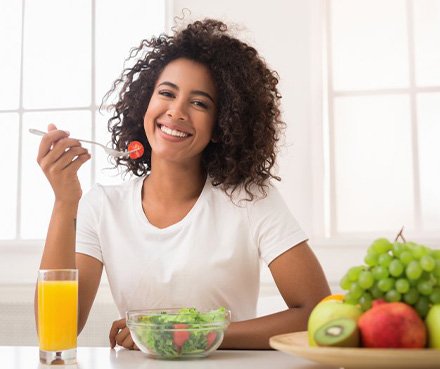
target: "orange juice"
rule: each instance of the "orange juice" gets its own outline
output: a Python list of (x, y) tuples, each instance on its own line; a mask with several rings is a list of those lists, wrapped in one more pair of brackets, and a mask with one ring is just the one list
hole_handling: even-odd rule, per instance
[(73, 280), (44, 280), (38, 282), (38, 327), (40, 350), (49, 351), (59, 351), (77, 348), (77, 321), (78, 299), (78, 282)]

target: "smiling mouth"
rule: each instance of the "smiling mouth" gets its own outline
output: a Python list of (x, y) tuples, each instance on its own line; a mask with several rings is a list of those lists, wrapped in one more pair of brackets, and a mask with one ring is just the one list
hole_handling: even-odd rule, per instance
[(181, 138), (185, 138), (191, 136), (189, 133), (187, 133), (180, 131), (171, 129), (162, 124), (158, 124), (159, 127), (162, 132), (168, 135), (175, 137)]

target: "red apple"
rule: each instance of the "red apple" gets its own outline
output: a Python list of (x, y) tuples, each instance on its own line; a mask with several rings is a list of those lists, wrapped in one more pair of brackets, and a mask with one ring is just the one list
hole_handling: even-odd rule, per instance
[(399, 302), (394, 302), (388, 303), (382, 300), (374, 300), (372, 308), (362, 314), (358, 321), (358, 325), (360, 330), (362, 344), (364, 347), (377, 348), (421, 348), (425, 347), (427, 338), (427, 331), (424, 323), (415, 310), (410, 305)]

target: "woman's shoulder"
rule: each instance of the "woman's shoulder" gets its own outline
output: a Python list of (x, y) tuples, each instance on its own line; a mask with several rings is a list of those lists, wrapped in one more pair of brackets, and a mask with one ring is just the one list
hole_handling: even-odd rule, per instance
[(86, 193), (84, 197), (86, 198), (105, 198), (112, 199), (126, 196), (134, 191), (137, 187), (142, 185), (143, 177), (131, 177), (129, 179), (116, 184), (109, 184), (95, 183)]

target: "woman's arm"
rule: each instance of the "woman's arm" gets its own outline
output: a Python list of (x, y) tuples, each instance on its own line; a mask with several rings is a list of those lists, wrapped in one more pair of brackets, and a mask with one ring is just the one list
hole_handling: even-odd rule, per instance
[[(76, 227), (76, 220), (78, 205), (82, 192), (77, 173), (79, 169), (90, 157), (86, 149), (82, 148), (78, 140), (69, 138), (69, 134), (56, 128), (52, 123), (48, 128), (48, 133), (42, 138), (37, 158), (38, 162), (54, 191), (55, 201), (40, 265), (40, 269), (51, 269), (74, 268), (79, 269), (79, 306), (78, 333), (83, 328), (98, 286), (102, 271), (102, 264), (97, 260), (87, 256), (75, 253)], [(37, 293), (35, 293), (34, 308), (36, 322), (38, 318), (37, 301)]]
[(221, 348), (226, 349), (269, 349), (269, 338), (274, 335), (298, 331), (303, 331), (307, 329), (307, 320), (314, 306), (324, 297), (330, 294), (330, 290), (321, 266), (307, 243), (303, 242), (285, 252), (270, 263), (269, 267), (278, 288), (287, 306), (287, 310), (250, 320), (231, 323), (226, 332)]

